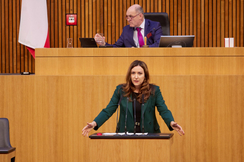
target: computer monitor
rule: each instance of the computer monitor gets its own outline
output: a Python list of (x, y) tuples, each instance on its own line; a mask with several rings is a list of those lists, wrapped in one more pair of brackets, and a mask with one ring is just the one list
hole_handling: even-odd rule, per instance
[(79, 39), (81, 43), (81, 47), (88, 48), (97, 47), (97, 45), (94, 39), (95, 38), (79, 38)]
[(159, 47), (191, 47), (193, 46), (193, 42), (195, 37), (194, 35), (178, 35), (176, 36), (161, 36), (160, 40)]

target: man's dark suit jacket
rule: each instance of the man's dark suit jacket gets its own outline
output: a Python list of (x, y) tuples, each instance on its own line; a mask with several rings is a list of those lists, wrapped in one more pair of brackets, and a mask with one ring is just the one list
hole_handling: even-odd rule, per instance
[[(159, 22), (152, 21), (147, 19), (145, 19), (145, 23), (144, 36), (147, 36), (147, 45), (150, 47), (157, 47), (159, 46), (160, 38), (162, 34), (162, 28)], [(136, 47), (136, 46), (133, 39), (134, 28), (128, 25), (123, 28), (123, 31), (120, 37), (115, 44), (112, 45), (115, 47)], [(105, 44), (108, 45), (110, 44)]]
[[(144, 122), (145, 132), (152, 133), (160, 133), (160, 128), (156, 118), (155, 110), (155, 106), (156, 106), (159, 113), (165, 122), (169, 129), (169, 130), (173, 130), (169, 122), (174, 121), (174, 119), (171, 112), (167, 107), (163, 98), (160, 90), (158, 86), (154, 85), (152, 85), (154, 89), (155, 93), (150, 95), (149, 99), (146, 102), (144, 106)], [(103, 123), (109, 119), (117, 109), (119, 101), (122, 93), (123, 96), (123, 92), (122, 85), (118, 85), (120, 86), (117, 86), (115, 91), (110, 101), (106, 108), (102, 110), (99, 114), (94, 120), (97, 124), (97, 126), (93, 129), (97, 130), (100, 126), (101, 127)], [(119, 126), (119, 132), (124, 132), (125, 128), (125, 119), (127, 103), (127, 98), (123, 97), (120, 104), (120, 114), (118, 126)], [(127, 126), (127, 131), (130, 132), (134, 132), (134, 120), (132, 102), (128, 102)], [(140, 123), (141, 123), (142, 123), (142, 117), (141, 115), (141, 119)], [(142, 131), (142, 125), (140, 124), (140, 125)]]

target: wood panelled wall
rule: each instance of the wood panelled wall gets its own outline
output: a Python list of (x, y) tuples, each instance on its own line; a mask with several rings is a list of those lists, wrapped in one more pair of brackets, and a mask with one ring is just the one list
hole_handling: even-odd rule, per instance
[(0, 0), (0, 54), (1, 52), (0, 59), (0, 73), (19, 73), (25, 71), (35, 72), (35, 67), (34, 60), (26, 48), (18, 43), (18, 37), (20, 20), (21, 4), (21, 0)]
[[(195, 35), (194, 47), (224, 47), (224, 37), (235, 37), (235, 46), (240, 47), (244, 47), (244, 0), (47, 0), (50, 40), (51, 47), (56, 48), (66, 48), (67, 38), (73, 38), (73, 47), (80, 47), (79, 37), (93, 37), (98, 32), (104, 33), (107, 43), (114, 43), (119, 37), (123, 28), (127, 23), (125, 17), (127, 8), (131, 5), (137, 3), (143, 7), (145, 12), (168, 12), (170, 21), (170, 35)], [(18, 35), (20, 19), (21, 5), (21, 0), (0, 0), (0, 23), (0, 52), (1, 50), (0, 60), (1, 64), (0, 69), (0, 73), (19, 73), (25, 71), (35, 72), (35, 61), (25, 47), (18, 43)], [(68, 13), (76, 13), (78, 17), (78, 22), (77, 26), (65, 26), (65, 15)]]

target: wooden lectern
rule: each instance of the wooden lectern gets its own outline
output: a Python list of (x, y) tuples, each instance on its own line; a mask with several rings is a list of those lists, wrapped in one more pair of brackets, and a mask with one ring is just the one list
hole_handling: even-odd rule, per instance
[(131, 162), (129, 161), (138, 162), (161, 161), (166, 162), (170, 162), (171, 151), (171, 147), (173, 142), (172, 133), (154, 133), (143, 136), (129, 135), (125, 136), (125, 135), (119, 136), (121, 135), (115, 135), (111, 136), (103, 135), (99, 136), (96, 134), (89, 136), (91, 139), (89, 143), (89, 161), (102, 161), (111, 162), (118, 161)]

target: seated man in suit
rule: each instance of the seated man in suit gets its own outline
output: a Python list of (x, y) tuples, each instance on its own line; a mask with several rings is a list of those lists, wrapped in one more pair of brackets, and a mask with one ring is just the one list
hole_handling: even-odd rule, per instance
[[(136, 4), (130, 6), (127, 11), (126, 14), (126, 18), (129, 24), (123, 28), (123, 31), (120, 37), (115, 44), (112, 45), (115, 47), (141, 47), (145, 44), (144, 39), (144, 37), (147, 37), (147, 41), (146, 44), (150, 47), (158, 47), (162, 33), (162, 29), (160, 23), (158, 22), (152, 21), (144, 18), (144, 14), (143, 9), (140, 5)], [(98, 34), (96, 34), (94, 38), (97, 43), (101, 46), (109, 45), (109, 44), (105, 42), (105, 37), (102, 36)]]

